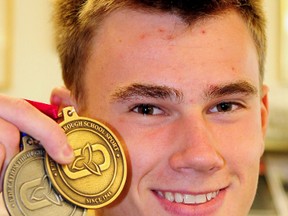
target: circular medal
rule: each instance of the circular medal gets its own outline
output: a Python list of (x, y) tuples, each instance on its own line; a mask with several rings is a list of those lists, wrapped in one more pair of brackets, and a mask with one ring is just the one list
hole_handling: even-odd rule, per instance
[(64, 200), (61, 195), (57, 194), (53, 188), (45, 172), (44, 166), (45, 150), (39, 145), (34, 144), (36, 141), (31, 137), (26, 135), (22, 138), (23, 150), (15, 156), (9, 164), (5, 173), (3, 185), (3, 196), (6, 207), (11, 216), (51, 216), (55, 215), (68, 216), (85, 216), (86, 210), (79, 207)]
[(62, 112), (64, 120), (60, 125), (67, 136), (68, 140), (74, 151), (75, 159), (71, 164), (65, 165), (59, 165), (47, 155), (45, 162), (46, 170), (53, 185), (56, 189), (64, 198), (77, 205), (86, 208), (100, 208), (109, 204), (115, 200), (120, 194), (125, 184), (127, 173), (127, 167), (125, 155), (120, 143), (114, 134), (104, 125), (94, 120), (78, 116), (73, 107), (66, 107)]

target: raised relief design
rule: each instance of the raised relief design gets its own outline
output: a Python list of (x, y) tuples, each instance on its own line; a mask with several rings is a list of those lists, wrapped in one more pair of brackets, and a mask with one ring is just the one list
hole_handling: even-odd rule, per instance
[(63, 201), (62, 197), (56, 194), (52, 189), (51, 183), (48, 180), (48, 178), (46, 174), (43, 178), (38, 178), (34, 180), (27, 182), (22, 185), (20, 189), (20, 193), (21, 199), (25, 207), (31, 211), (36, 210), (53, 205), (62, 206), (62, 201)]
[[(63, 166), (63, 170), (66, 175), (71, 179), (76, 179), (88, 176), (93, 174), (99, 176), (101, 176), (103, 171), (107, 170), (110, 166), (111, 162), (110, 156), (108, 150), (101, 144), (93, 144), (87, 143), (82, 149), (78, 149), (74, 150), (75, 158), (74, 162), (73, 162), (71, 167), (68, 167), (68, 165)], [(96, 158), (92, 155), (97, 152), (101, 153), (100, 154), (104, 161), (99, 164), (96, 162)]]

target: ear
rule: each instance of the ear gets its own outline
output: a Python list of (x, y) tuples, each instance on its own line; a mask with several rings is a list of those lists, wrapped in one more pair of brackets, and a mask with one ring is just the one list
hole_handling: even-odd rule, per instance
[(266, 85), (263, 85), (262, 89), (261, 102), (261, 119), (262, 129), (263, 137), (265, 137), (267, 128), (268, 126), (269, 109), (268, 93), (269, 89)]
[(59, 107), (59, 111), (63, 109), (63, 108), (68, 106), (72, 106), (77, 110), (75, 99), (71, 96), (71, 92), (65, 87), (57, 87), (59, 88), (54, 88), (51, 93), (50, 99), (50, 103)]

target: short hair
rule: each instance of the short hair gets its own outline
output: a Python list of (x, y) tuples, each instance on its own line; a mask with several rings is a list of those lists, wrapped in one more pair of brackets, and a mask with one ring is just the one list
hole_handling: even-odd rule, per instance
[(172, 13), (178, 16), (189, 25), (212, 15), (223, 13), (228, 10), (234, 10), (238, 12), (246, 23), (249, 30), (254, 41), (258, 56), (260, 84), (263, 82), (265, 58), (266, 54), (266, 23), (261, 0), (54, 0), (54, 18), (56, 42), (57, 48), (59, 54), (62, 70), (62, 76), (65, 84), (75, 97), (77, 101), (85, 96), (82, 79), (85, 75), (85, 68), (89, 59), (92, 40), (100, 26), (103, 19), (112, 12), (118, 9), (125, 8), (129, 8), (137, 10), (143, 10), (153, 13), (157, 12), (164, 13)]

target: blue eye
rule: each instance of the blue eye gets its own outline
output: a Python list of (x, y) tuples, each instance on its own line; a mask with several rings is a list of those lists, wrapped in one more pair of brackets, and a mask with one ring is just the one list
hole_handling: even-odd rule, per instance
[(153, 105), (147, 104), (142, 104), (135, 106), (132, 110), (133, 112), (138, 113), (144, 115), (159, 115), (163, 114), (163, 111), (159, 108)]
[(242, 107), (241, 106), (241, 105), (237, 103), (231, 102), (224, 102), (220, 103), (208, 110), (212, 113), (214, 113), (221, 112), (219, 113), (231, 112), (236, 110)]

